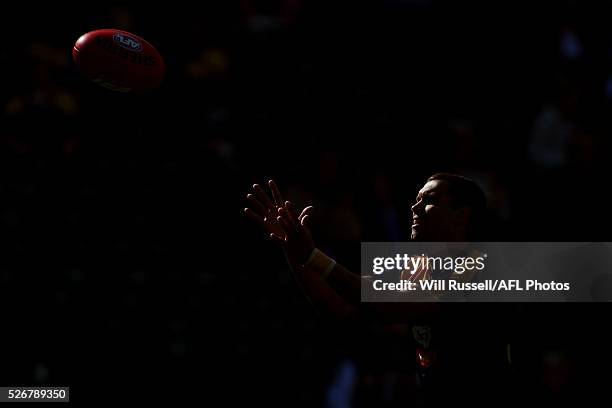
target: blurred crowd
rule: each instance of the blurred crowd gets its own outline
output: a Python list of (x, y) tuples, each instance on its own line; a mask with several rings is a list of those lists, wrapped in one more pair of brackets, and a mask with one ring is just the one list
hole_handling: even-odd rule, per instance
[[(612, 223), (606, 191), (612, 94), (612, 29), (598, 10), (570, 1), (530, 6), (445, 4), (431, 0), (403, 0), (342, 4), (302, 0), (245, 0), (187, 5), (108, 4), (78, 8), (61, 5), (21, 6), (6, 12), (0, 60), (2, 71), (0, 154), (1, 302), (7, 312), (0, 383), (72, 385), (72, 399), (88, 400), (99, 385), (124, 388), (133, 383), (142, 393), (151, 384), (168, 384), (167, 397), (179, 393), (206, 399), (214, 393), (232, 399), (245, 396), (254, 401), (292, 401), (291, 405), (364, 406), (398, 406), (411, 399), (413, 358), (400, 327), (395, 337), (330, 322), (311, 309), (288, 273), (282, 254), (240, 215), (249, 186), (273, 178), (298, 206), (315, 205), (314, 234), (319, 246), (348, 266), (358, 271), (360, 241), (400, 241), (409, 238), (410, 204), (427, 176), (443, 170), (475, 178), (488, 194), (491, 241), (605, 241)], [(81, 34), (99, 28), (121, 28), (146, 38), (164, 56), (169, 73), (161, 88), (146, 95), (115, 94), (81, 78), (71, 59), (72, 45)], [(576, 377), (580, 363), (568, 348), (568, 341), (551, 336), (540, 341), (531, 383), (548, 398), (560, 398)]]

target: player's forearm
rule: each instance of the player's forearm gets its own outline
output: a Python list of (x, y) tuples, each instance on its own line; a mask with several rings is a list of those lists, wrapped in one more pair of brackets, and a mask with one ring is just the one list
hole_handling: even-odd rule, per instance
[(338, 294), (323, 280), (319, 273), (315, 273), (310, 269), (313, 265), (309, 264), (307, 268), (292, 261), (291, 257), (287, 256), (286, 258), (296, 279), (304, 294), (315, 308), (319, 310), (340, 318), (354, 318), (357, 314), (357, 309)]
[(396, 302), (390, 303), (378, 302), (362, 303), (361, 298), (362, 284), (366, 284), (365, 288), (369, 288), (370, 282), (363, 282), (364, 278), (350, 271), (317, 249), (302, 268), (303, 281), (308, 282), (313, 293), (327, 292), (332, 291), (355, 309), (368, 314), (374, 314), (377, 320), (390, 322), (407, 321), (417, 322), (436, 318), (441, 305), (434, 302)]
[(318, 276), (303, 274), (301, 279), (302, 283), (302, 287), (313, 304), (318, 309), (331, 314), (336, 317), (343, 318), (354, 319), (358, 318), (359, 310), (356, 306), (351, 303), (332, 288), (322, 279)]
[(302, 267), (304, 279), (309, 279), (320, 282), (321, 285), (331, 288), (349, 303), (357, 306), (360, 302), (360, 292), (361, 284), (360, 277), (356, 275), (316, 248)]

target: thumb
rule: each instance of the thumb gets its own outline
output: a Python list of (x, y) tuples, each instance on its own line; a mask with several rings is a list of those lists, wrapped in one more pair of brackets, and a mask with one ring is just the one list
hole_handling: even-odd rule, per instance
[(310, 215), (306, 215), (302, 218), (301, 223), (301, 224), (308, 233), (310, 234)]

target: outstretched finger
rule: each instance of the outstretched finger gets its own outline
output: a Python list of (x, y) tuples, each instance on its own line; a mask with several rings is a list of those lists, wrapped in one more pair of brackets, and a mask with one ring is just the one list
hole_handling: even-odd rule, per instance
[(310, 215), (310, 214), (314, 208), (313, 206), (308, 206), (302, 210), (302, 212), (298, 218), (299, 221), (301, 222), (305, 216)]
[(301, 223), (302, 226), (307, 235), (308, 236), (312, 236), (311, 229), (311, 216), (309, 215), (307, 215), (302, 218)]
[(296, 230), (295, 226), (288, 220), (285, 214), (282, 214), (277, 217), (277, 220), (284, 232), (287, 237), (291, 237), (295, 234)]
[(263, 227), (265, 227), (266, 226), (264, 218), (259, 215), (249, 208), (245, 208), (244, 211), (245, 215), (249, 218), (257, 223)]
[(273, 180), (269, 180), (269, 186), (271, 190), (274, 201), (277, 207), (278, 206), (282, 206), (283, 204), (283, 200), (282, 195), (279, 189), (276, 184)]
[(271, 210), (275, 209), (277, 207), (272, 202), (261, 186), (257, 184), (253, 184), (253, 189), (257, 197), (264, 206)]
[(255, 212), (261, 216), (264, 217), (268, 214), (268, 212), (264, 206), (262, 204), (255, 196), (251, 194), (247, 194), (247, 198), (252, 205)]
[(281, 207), (278, 211), (279, 216), (285, 221), (288, 227), (292, 229), (292, 231), (296, 231), (298, 226), (297, 222), (290, 214), (287, 210), (286, 208)]
[(292, 221), (295, 223), (299, 222), (299, 216), (295, 207), (290, 201), (286, 201), (285, 203), (285, 207), (287, 210)]
[(309, 233), (310, 229), (310, 215), (305, 215), (301, 220), (301, 224)]

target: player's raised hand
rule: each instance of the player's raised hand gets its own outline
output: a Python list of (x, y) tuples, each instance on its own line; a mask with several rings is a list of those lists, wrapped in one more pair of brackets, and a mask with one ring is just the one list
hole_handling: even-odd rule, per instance
[(284, 248), (291, 263), (295, 265), (303, 265), (311, 254), (315, 246), (309, 226), (310, 215), (313, 209), (313, 206), (306, 207), (299, 216), (296, 209), (290, 201), (286, 201), (284, 206), (278, 208), (278, 213), (277, 220), (283, 231), (284, 236), (274, 233), (269, 236)]
[[(284, 201), (281, 193), (274, 180), (269, 180), (268, 185), (271, 194), (269, 194), (258, 184), (253, 185), (252, 193), (247, 194), (247, 198), (251, 206), (244, 209), (244, 214), (254, 221), (262, 227), (266, 233), (266, 236), (270, 238), (274, 235), (284, 240), (285, 238), (285, 233), (278, 220), (278, 210), (284, 206)], [(302, 211), (299, 220), (301, 221), (303, 217), (307, 216), (313, 207), (308, 207)]]

